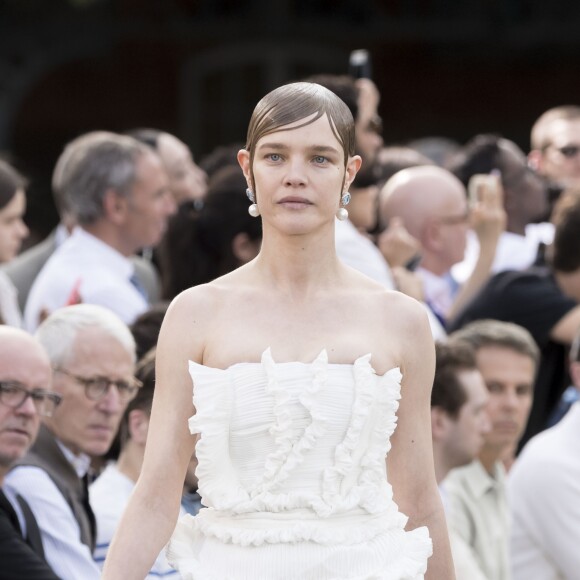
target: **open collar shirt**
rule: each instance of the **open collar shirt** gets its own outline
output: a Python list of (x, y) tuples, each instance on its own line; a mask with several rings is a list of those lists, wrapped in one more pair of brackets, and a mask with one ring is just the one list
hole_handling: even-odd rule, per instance
[(510, 496), (510, 507), (513, 519), (511, 538), (511, 559), (514, 580), (575, 580), (580, 578), (580, 403), (575, 403), (559, 423), (530, 440), (513, 466), (508, 481)]
[[(470, 465), (452, 470), (444, 482), (447, 499), (447, 510), (448, 524), (453, 534), (457, 536), (470, 551), (473, 562), (473, 567), (481, 571), (482, 576), (490, 580), (510, 580), (511, 576), (508, 557), (509, 531), (509, 517), (507, 505), (505, 471), (500, 461), (495, 464), (493, 476), (488, 473), (479, 461), (475, 460)], [(458, 580), (471, 580), (467, 578), (463, 579), (458, 577)]]
[(77, 227), (69, 238), (62, 242), (43, 268), (32, 286), (24, 312), (25, 326), (29, 331), (34, 331), (39, 323), (41, 312), (50, 313), (64, 305), (76, 303), (85, 303), (101, 305), (113, 311), (127, 324), (131, 324), (148, 306), (146, 298), (132, 280), (134, 275), (134, 267), (131, 260), (81, 227)]

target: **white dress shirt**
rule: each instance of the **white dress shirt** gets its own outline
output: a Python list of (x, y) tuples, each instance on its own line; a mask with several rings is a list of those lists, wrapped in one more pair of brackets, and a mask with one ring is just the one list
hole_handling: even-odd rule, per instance
[(553, 427), (541, 433), (528, 442), (510, 472), (508, 485), (513, 523), (511, 537), (511, 561), (514, 580), (577, 580), (580, 576), (580, 403), (575, 403), (561, 421)]
[(8, 276), (4, 271), (0, 270), (0, 316), (4, 324), (18, 328), (22, 327), (22, 317), (18, 303), (18, 294), (16, 288)]
[(32, 286), (25, 309), (25, 327), (31, 332), (35, 330), (39, 323), (39, 316), (44, 311), (50, 313), (67, 304), (80, 302), (100, 305), (110, 309), (129, 325), (147, 308), (147, 302), (144, 296), (131, 281), (134, 271), (132, 261), (110, 246), (78, 226), (69, 238), (62, 243), (46, 263)]
[(335, 243), (337, 255), (341, 261), (391, 290), (395, 289), (394, 282), (388, 264), (380, 251), (370, 239), (359, 232), (353, 224), (348, 220), (341, 221), (335, 219)]
[[(95, 514), (97, 526), (97, 539), (94, 557), (98, 565), (102, 568), (112, 539), (135, 485), (133, 481), (121, 473), (114, 464), (110, 464), (89, 488), (89, 494), (91, 506)], [(157, 558), (150, 572), (146, 577), (147, 580), (152, 580), (156, 578), (169, 578), (176, 580), (180, 577), (175, 569), (170, 566), (163, 551)], [(185, 511), (180, 508), (180, 516), (185, 515)]]
[[(492, 274), (508, 270), (523, 270), (532, 265), (536, 259), (540, 242), (548, 245), (553, 241), (554, 233), (554, 226), (550, 223), (542, 223), (538, 224), (527, 224), (524, 236), (504, 231), (500, 236), (491, 270)], [(473, 271), (479, 255), (479, 243), (476, 235), (471, 229), (468, 233), (464, 260), (452, 267), (451, 271), (453, 278), (462, 285), (469, 277)]]
[[(452, 552), (455, 560), (457, 550), (456, 576), (458, 580), (474, 580), (474, 578), (484, 578), (488, 580), (509, 580), (511, 577), (508, 556), (509, 534), (509, 516), (507, 506), (505, 479), (505, 471), (500, 462), (496, 462), (493, 478), (479, 461), (475, 460), (467, 466), (451, 470), (443, 483), (447, 496), (447, 515), (450, 532)], [(471, 570), (466, 575), (462, 575), (462, 570)]]
[[(395, 286), (388, 263), (380, 251), (371, 240), (359, 232), (349, 220), (335, 220), (335, 243), (337, 255), (342, 262), (379, 283), (389, 290), (395, 290)], [(444, 340), (446, 336), (445, 330), (427, 307), (426, 308), (433, 337), (437, 340)]]
[[(31, 466), (18, 466), (9, 472), (5, 479), (4, 487), (15, 493), (19, 493), (30, 506), (40, 529), (46, 560), (57, 576), (64, 580), (98, 580), (100, 576), (100, 569), (94, 562), (90, 548), (80, 541), (80, 528), (69, 505), (48, 474), (40, 468)], [(76, 456), (61, 444), (57, 443), (81, 479), (86, 475), (91, 459), (85, 455)]]

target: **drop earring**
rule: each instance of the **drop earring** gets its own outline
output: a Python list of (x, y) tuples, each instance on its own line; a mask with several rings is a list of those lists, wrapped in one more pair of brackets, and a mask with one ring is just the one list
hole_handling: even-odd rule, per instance
[[(336, 213), (336, 218), (341, 221), (344, 221), (348, 219), (348, 210), (344, 207), (339, 207)], [(351, 199), (351, 194), (347, 191), (342, 195), (341, 200), (342, 206), (347, 206)]]
[(253, 191), (248, 187), (246, 190), (246, 194), (248, 198), (252, 203), (248, 208), (248, 212), (250, 216), (254, 217), (258, 217), (260, 214), (259, 208), (257, 204), (255, 202), (255, 196)]

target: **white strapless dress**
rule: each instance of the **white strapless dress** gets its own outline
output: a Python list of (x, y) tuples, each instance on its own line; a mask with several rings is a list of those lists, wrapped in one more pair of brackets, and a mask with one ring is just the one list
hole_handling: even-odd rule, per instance
[(168, 559), (185, 580), (421, 580), (433, 547), (426, 527), (404, 531), (407, 520), (392, 499), (392, 489), (387, 480), (385, 459), (396, 424), (401, 375), (397, 367), (378, 377), (370, 364), (371, 354), (358, 358), (354, 364), (330, 364), (323, 350), (313, 363), (275, 363), (269, 349), (262, 354), (261, 363), (237, 363), (224, 371), (190, 362), (189, 370), (195, 386), (193, 400), (197, 414), (189, 420), (190, 432), (202, 434), (197, 444), (199, 491), (205, 506), (196, 517), (188, 515), (180, 519), (168, 547)]

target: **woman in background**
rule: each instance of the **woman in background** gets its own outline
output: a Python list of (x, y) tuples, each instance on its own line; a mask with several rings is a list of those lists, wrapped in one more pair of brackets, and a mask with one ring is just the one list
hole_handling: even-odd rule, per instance
[[(26, 196), (25, 191), (26, 181), (14, 168), (4, 161), (0, 159), (0, 263), (6, 263), (13, 259), (18, 253), (24, 240), (29, 232), (23, 220), (26, 209)], [(17, 291), (8, 276), (0, 269), (0, 318), (3, 323), (11, 326), (22, 327), (21, 313), (18, 304)]]

